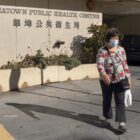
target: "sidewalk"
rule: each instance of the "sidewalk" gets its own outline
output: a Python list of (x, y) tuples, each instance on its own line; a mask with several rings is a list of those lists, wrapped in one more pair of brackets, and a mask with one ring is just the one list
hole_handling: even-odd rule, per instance
[[(112, 123), (112, 127), (107, 127), (103, 125), (102, 108), (102, 100), (101, 91), (98, 80), (82, 80), (80, 81), (70, 81), (59, 83), (54, 83), (46, 85), (33, 87), (24, 89), (18, 92), (14, 92), (4, 93), (0, 95), (0, 122), (15, 139), (16, 140), (139, 140), (140, 135), (139, 131), (140, 127), (140, 97), (139, 93), (140, 87), (135, 85), (132, 90), (133, 92), (133, 106), (127, 109), (127, 125), (130, 131), (128, 133), (122, 134), (118, 133), (116, 129), (116, 125), (113, 117)], [(114, 101), (113, 104), (114, 107)], [(115, 109), (114, 112), (115, 115)]]

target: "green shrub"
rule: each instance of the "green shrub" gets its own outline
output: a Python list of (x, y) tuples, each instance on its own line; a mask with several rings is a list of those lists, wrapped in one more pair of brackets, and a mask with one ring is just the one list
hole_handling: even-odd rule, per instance
[(49, 57), (46, 58), (47, 64), (50, 65), (64, 65), (65, 58), (66, 59), (69, 57), (66, 55), (60, 54), (62, 55), (56, 56), (58, 55), (53, 55)]
[(7, 64), (2, 65), (0, 68), (1, 69), (15, 69), (20, 68), (33, 67), (34, 65), (33, 56), (30, 56), (27, 54), (22, 61), (17, 62), (12, 60), (13, 61), (8, 61)]
[(12, 61), (8, 61), (6, 65), (2, 65), (1, 68), (2, 69), (10, 69), (23, 68), (32, 67), (36, 67), (36, 66), (41, 69), (45, 69), (47, 65), (63, 65), (69, 70), (81, 64), (82, 63), (75, 58), (72, 58), (62, 54), (58, 56), (57, 55), (53, 55), (49, 57), (44, 57), (44, 54), (40, 51), (42, 50), (37, 50), (37, 52), (35, 56), (30, 56), (27, 54), (22, 61), (18, 62)]
[(43, 53), (42, 54), (41, 50), (37, 50), (37, 52), (35, 56), (33, 58), (34, 65), (41, 69), (45, 69), (47, 65), (47, 63)]
[(71, 69), (80, 65), (81, 63), (78, 59), (74, 58), (67, 58), (64, 62), (65, 67), (67, 70), (71, 70)]
[(62, 55), (56, 56), (58, 55), (53, 55), (47, 58), (46, 58), (48, 66), (49, 65), (64, 65), (67, 70), (69, 70), (75, 67), (80, 65), (82, 63), (76, 58), (69, 57), (66, 55), (60, 54)]
[(22, 68), (33, 67), (35, 64), (33, 60), (34, 56), (29, 56), (31, 55), (27, 54), (22, 61), (18, 62), (17, 62), (19, 67)]
[(11, 62), (9, 61), (6, 63), (8, 64), (2, 65), (0, 69), (15, 69), (19, 67), (17, 63), (18, 62), (12, 61)]

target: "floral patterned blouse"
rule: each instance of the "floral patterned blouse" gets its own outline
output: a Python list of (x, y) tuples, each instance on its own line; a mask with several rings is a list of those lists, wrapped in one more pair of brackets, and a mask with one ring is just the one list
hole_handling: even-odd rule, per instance
[[(128, 68), (127, 60), (126, 59), (126, 55), (125, 51), (123, 47), (118, 47), (114, 53), (112, 53), (108, 54), (108, 52), (106, 48), (107, 47), (103, 47), (99, 49), (97, 53), (97, 59), (96, 57), (97, 67), (100, 75), (100, 79), (103, 80), (102, 75), (102, 73), (106, 73), (109, 77), (111, 81), (111, 83), (116, 83), (120, 81), (120, 80), (125, 78), (125, 77), (129, 78), (130, 76), (130, 72)], [(116, 70), (114, 70), (113, 64), (114, 63)], [(110, 58), (112, 57), (112, 59)], [(113, 58), (113, 62), (112, 61)], [(110, 56), (111, 54), (111, 57)]]

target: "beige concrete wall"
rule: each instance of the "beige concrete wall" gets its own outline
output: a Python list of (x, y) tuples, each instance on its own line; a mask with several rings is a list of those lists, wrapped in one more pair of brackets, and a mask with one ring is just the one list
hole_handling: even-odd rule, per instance
[(96, 66), (96, 64), (84, 64), (86, 65), (81, 65), (77, 67), (72, 69), (73, 70), (68, 71), (64, 69), (66, 68), (63, 66), (64, 67), (59, 67), (59, 74), (60, 72), (59, 77), (59, 81), (65, 81), (70, 79), (73, 80), (79, 80), (89, 78), (97, 78), (99, 77), (98, 72)]
[(11, 70), (0, 70), (0, 77), (1, 75), (0, 82), (0, 91), (2, 92), (9, 91), (10, 87), (9, 84), (10, 86), (10, 78)]
[(5, 70), (0, 70), (0, 92), (3, 92), (18, 88), (23, 88), (36, 85), (40, 85), (42, 83), (42, 79), (43, 79), (43, 83), (58, 82), (70, 80), (80, 80), (88, 78), (99, 78), (99, 75), (96, 66), (96, 64), (84, 64), (86, 65), (81, 65), (71, 70), (66, 70), (64, 66), (49, 66), (44, 70), (43, 71), (43, 76), (40, 69), (36, 68), (25, 68), (21, 69)]
[(115, 26), (120, 29), (120, 31), (124, 33), (125, 34), (135, 34), (140, 35), (140, 15), (133, 15), (131, 16), (132, 15), (128, 16), (122, 17), (121, 16), (116, 19), (118, 20), (114, 20), (111, 25), (114, 26)]
[[(102, 13), (85, 12), (62, 10), (57, 10), (38, 8), (21, 7), (13, 6), (4, 6), (0, 5), (0, 32), (3, 34), (0, 34), (0, 54), (1, 58), (0, 65), (5, 64), (9, 61), (21, 61), (23, 57), (27, 54), (34, 55), (38, 49), (42, 50), (45, 56), (65, 54), (71, 56), (73, 53), (72, 47), (79, 47), (80, 42), (81, 38), (89, 37), (91, 35), (87, 33), (87, 29), (91, 24), (100, 25), (102, 24)], [(66, 43), (60, 47), (54, 47), (55, 43), (59, 40)], [(48, 20), (50, 22), (52, 27), (48, 27), (47, 24)], [(58, 21), (61, 27), (55, 26)], [(74, 25), (78, 24), (78, 26)], [(31, 26), (26, 26), (29, 25)]]

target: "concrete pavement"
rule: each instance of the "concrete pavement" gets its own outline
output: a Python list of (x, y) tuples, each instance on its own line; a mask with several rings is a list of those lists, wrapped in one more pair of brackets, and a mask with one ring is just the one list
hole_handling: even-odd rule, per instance
[[(17, 92), (13, 92), (3, 93), (0, 96), (0, 122), (15, 139), (16, 140), (79, 140), (139, 140), (140, 134), (139, 132), (140, 128), (140, 93), (139, 95), (140, 87), (137, 86), (140, 80), (138, 79), (134, 79), (134, 84), (132, 89), (133, 95), (133, 106), (127, 109), (127, 127), (129, 128), (129, 132), (124, 134), (120, 134), (116, 129), (116, 125), (113, 117), (112, 122), (112, 127), (108, 127), (103, 123), (102, 110), (102, 101), (101, 90), (97, 79), (93, 80), (70, 81), (59, 83), (54, 83), (42, 86), (37, 86), (29, 88), (23, 89)], [(114, 100), (113, 103), (114, 107)], [(114, 114), (115, 116), (115, 109)]]

